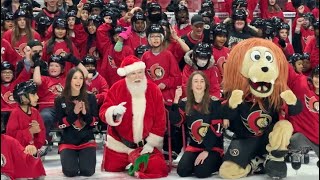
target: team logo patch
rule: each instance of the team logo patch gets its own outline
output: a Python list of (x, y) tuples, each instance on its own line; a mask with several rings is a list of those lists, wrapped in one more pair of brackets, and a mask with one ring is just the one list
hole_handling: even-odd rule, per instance
[(266, 114), (263, 113), (262, 110), (258, 110), (249, 114), (247, 118), (245, 118), (241, 116), (242, 121), (244, 125), (248, 130), (248, 131), (252, 133), (256, 136), (261, 136), (266, 128), (270, 125), (272, 121), (272, 117), (270, 115)]
[(1, 167), (4, 167), (6, 164), (6, 159), (4, 155), (2, 153), (1, 156)]
[(98, 60), (100, 59), (100, 57), (99, 52), (98, 52), (96, 47), (91, 47), (88, 52), (88, 54), (94, 57)]
[(163, 68), (164, 67), (162, 67), (157, 63), (155, 64), (153, 64), (147, 71), (150, 77), (154, 80), (159, 80), (163, 78), (165, 74), (165, 72)]
[(58, 55), (59, 55), (63, 57), (67, 54), (67, 52), (63, 50), (65, 49), (59, 49), (53, 54)]
[(25, 56), (25, 54), (24, 50), (27, 45), (27, 43), (22, 43), (22, 45), (21, 43), (17, 49), (16, 49), (18, 54), (23, 57)]
[(231, 156), (238, 156), (240, 152), (239, 151), (238, 149), (230, 149), (229, 152)]
[(313, 96), (309, 98), (309, 97), (305, 95), (305, 104), (307, 108), (308, 108), (310, 112), (319, 113), (319, 102), (315, 96)]
[(206, 123), (203, 123), (203, 120), (201, 119), (194, 121), (191, 125), (189, 133), (192, 139), (199, 144), (201, 144), (208, 130), (210, 125)]
[(12, 104), (16, 103), (13, 97), (13, 93), (11, 91), (7, 91), (5, 94), (1, 94), (2, 99), (8, 104)]
[(60, 83), (58, 84), (56, 84), (50, 87), (49, 88), (48, 90), (54, 94), (59, 95), (61, 94), (64, 88)]

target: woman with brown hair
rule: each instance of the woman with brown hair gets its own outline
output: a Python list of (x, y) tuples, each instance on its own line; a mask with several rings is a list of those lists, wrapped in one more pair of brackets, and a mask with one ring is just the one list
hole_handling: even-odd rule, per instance
[(35, 39), (39, 40), (40, 42), (41, 38), (40, 35), (33, 29), (31, 25), (32, 23), (32, 14), (31, 14), (27, 11), (24, 9), (20, 9), (20, 8), (14, 13), (13, 17), (14, 21), (14, 28), (7, 31), (3, 34), (3, 38), (7, 40), (20, 56), (21, 58), (25, 56), (24, 51), (24, 49), (29, 41)]
[(260, 6), (261, 14), (261, 18), (265, 19), (269, 19), (273, 17), (278, 17), (282, 19), (284, 19), (284, 17), (283, 12), (281, 8), (278, 4), (277, 0), (260, 0)]
[(187, 97), (179, 100), (182, 94), (182, 90), (180, 86), (176, 90), (174, 102), (169, 112), (169, 119), (172, 124), (179, 125), (185, 123), (189, 131), (190, 141), (178, 165), (177, 172), (179, 176), (184, 177), (190, 176), (194, 173), (195, 176), (199, 178), (205, 178), (211, 176), (212, 173), (218, 171), (222, 162), (223, 150), (223, 143), (222, 128), (224, 123), (226, 128), (228, 125), (228, 120), (223, 120), (223, 107), (218, 99), (210, 97), (209, 88), (209, 81), (203, 72), (199, 71), (196, 71), (191, 74), (187, 84)]
[(80, 68), (75, 67), (70, 70), (66, 78), (65, 88), (60, 96), (55, 99), (56, 119), (59, 121), (59, 128), (63, 128), (63, 131), (58, 151), (60, 156), (63, 174), (68, 177), (81, 176), (91, 176), (95, 173), (96, 159), (96, 143), (94, 138), (93, 129), (96, 124), (95, 120), (98, 115), (97, 101), (94, 95), (87, 93), (85, 82), (85, 75)]

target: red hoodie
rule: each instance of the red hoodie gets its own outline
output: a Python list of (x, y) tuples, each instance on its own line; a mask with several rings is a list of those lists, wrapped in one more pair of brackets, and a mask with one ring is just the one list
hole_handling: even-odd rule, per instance
[(1, 174), (4, 174), (12, 179), (23, 178), (37, 178), (41, 176), (45, 176), (46, 174), (41, 159), (24, 153), (24, 148), (16, 139), (4, 134), (1, 134)]
[(299, 132), (306, 136), (310, 140), (315, 144), (319, 145), (319, 95), (315, 94), (314, 90), (309, 87), (307, 77), (302, 74), (297, 74), (291, 65), (289, 65), (289, 69), (288, 84), (289, 87), (300, 101), (301, 101), (303, 108), (302, 112), (297, 115), (288, 117), (293, 126), (295, 132)]

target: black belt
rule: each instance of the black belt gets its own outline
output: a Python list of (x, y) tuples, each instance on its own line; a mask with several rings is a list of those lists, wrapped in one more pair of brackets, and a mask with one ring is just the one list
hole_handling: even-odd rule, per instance
[(115, 133), (120, 139), (123, 144), (132, 149), (135, 149), (139, 147), (143, 147), (146, 143), (146, 140), (144, 139), (140, 141), (137, 143), (132, 142), (127, 140), (120, 135), (114, 127), (113, 130)]

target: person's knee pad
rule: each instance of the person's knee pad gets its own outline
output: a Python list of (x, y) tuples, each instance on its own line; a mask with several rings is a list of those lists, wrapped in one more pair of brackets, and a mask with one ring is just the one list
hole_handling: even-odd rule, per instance
[(219, 176), (225, 179), (236, 179), (240, 178), (245, 177), (249, 174), (251, 169), (250, 165), (247, 165), (247, 167), (245, 169), (241, 167), (237, 164), (233, 162), (229, 161), (224, 161), (226, 162), (223, 162), (219, 170)]
[(68, 177), (73, 177), (78, 176), (78, 172), (79, 174), (78, 170), (62, 170), (64, 175)]

